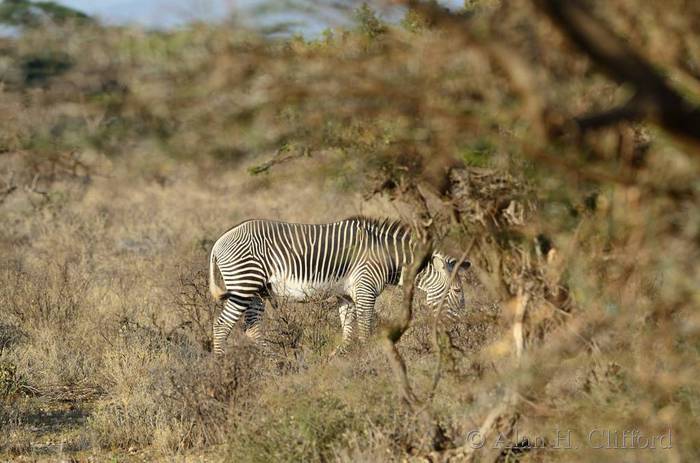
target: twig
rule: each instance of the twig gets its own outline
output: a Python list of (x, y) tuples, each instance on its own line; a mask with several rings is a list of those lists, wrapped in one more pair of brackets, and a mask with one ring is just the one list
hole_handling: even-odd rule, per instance
[[(504, 397), (487, 415), (475, 436), (479, 441), (469, 441), (464, 445), (447, 451), (442, 455), (447, 461), (470, 462), (475, 460), (477, 451), (483, 448), (484, 451), (490, 451), (499, 450), (497, 446), (487, 445), (480, 444), (489, 442), (490, 437), (494, 432), (503, 418), (510, 413), (515, 417), (515, 413), (512, 411), (517, 404), (518, 396), (514, 391), (509, 390)], [(476, 461), (493, 461), (493, 458), (481, 458)], [(514, 419), (509, 419), (509, 427), (514, 426)]]
[(26, 191), (34, 193), (41, 195), (46, 198), (48, 196), (48, 192), (41, 190), (37, 189), (37, 184), (40, 177), (40, 175), (39, 174), (35, 174), (30, 185), (26, 185), (25, 188)]
[(8, 179), (4, 180), (6, 187), (0, 191), (0, 204), (2, 204), (9, 195), (17, 189), (17, 185), (14, 182), (14, 171), (10, 173), (10, 174)]
[(523, 328), (523, 321), (526, 307), (529, 300), (529, 294), (525, 292), (521, 286), (520, 286), (517, 294), (513, 301), (514, 309), (514, 313), (513, 332), (516, 358), (519, 364), (520, 363), (524, 349)]
[(271, 159), (259, 165), (253, 166), (248, 169), (251, 174), (256, 175), (268, 171), (272, 167), (296, 159), (303, 157), (308, 157), (309, 155), (308, 149), (302, 149), (295, 153), (289, 154), (283, 158), (281, 155), (289, 150), (286, 146), (277, 150)]

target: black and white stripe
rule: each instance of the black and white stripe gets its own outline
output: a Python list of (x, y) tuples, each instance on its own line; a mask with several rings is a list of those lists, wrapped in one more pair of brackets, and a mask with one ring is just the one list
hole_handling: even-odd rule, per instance
[[(258, 327), (264, 308), (264, 298), (272, 296), (301, 301), (325, 298), (336, 294), (343, 300), (339, 309), (343, 331), (343, 350), (352, 336), (354, 321), (358, 324), (359, 339), (367, 339), (374, 322), (374, 308), (376, 299), (386, 286), (399, 284), (403, 270), (413, 259), (413, 244), (410, 228), (397, 221), (383, 221), (362, 217), (355, 217), (329, 224), (298, 224), (261, 220), (252, 220), (241, 223), (221, 236), (213, 246), (210, 258), (210, 290), (215, 299), (225, 299), (225, 305), (214, 326), (214, 353), (223, 354), (223, 345), (232, 327), (244, 315), (245, 332), (256, 340), (260, 337)], [(426, 292), (428, 304), (434, 306), (444, 299), (449, 309), (457, 309), (465, 304), (459, 279), (449, 280), (456, 261), (452, 258), (435, 252), (426, 262), (417, 279), (417, 287)], [(226, 288), (220, 288), (215, 281), (215, 270), (218, 266)]]

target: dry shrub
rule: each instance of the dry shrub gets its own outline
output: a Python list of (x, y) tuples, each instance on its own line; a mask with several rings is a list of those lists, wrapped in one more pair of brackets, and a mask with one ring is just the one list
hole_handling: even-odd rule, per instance
[[(417, 417), (396, 407), (392, 393), (393, 387), (382, 352), (373, 345), (352, 350), (344, 357), (325, 362), (308, 363), (305, 368), (294, 374), (276, 376), (274, 382), (260, 383), (260, 393), (250, 405), (232, 424), (231, 434), (227, 439), (228, 457), (237, 461), (257, 462), (275, 460), (314, 461), (343, 460), (365, 454), (395, 454), (408, 455), (432, 448), (432, 422), (423, 416)], [(342, 384), (338, 384), (338, 378), (343, 378)], [(366, 444), (358, 448), (360, 441)]]
[(371, 462), (378, 461), (395, 462), (402, 461), (403, 456), (399, 456), (401, 453), (397, 448), (396, 444), (392, 436), (385, 434), (383, 430), (374, 428), (370, 425), (365, 427), (366, 431), (359, 433), (350, 433), (345, 439), (344, 445), (336, 448), (333, 455), (333, 460), (339, 462)]
[(4, 432), (0, 436), (0, 451), (7, 452), (11, 455), (23, 455), (31, 451), (31, 433), (22, 426), (21, 419), (13, 407), (8, 407), (5, 405), (0, 405), (0, 426), (1, 424)]
[(344, 434), (350, 429), (357, 426), (357, 418), (351, 410), (335, 397), (311, 397), (302, 393), (295, 401), (284, 400), (276, 406), (268, 403), (269, 411), (275, 410), (274, 415), (261, 408), (249, 410), (250, 416), (243, 415), (237, 425), (234, 438), (229, 439), (230, 457), (236, 461), (249, 462), (262, 462), (279, 460), (308, 461), (324, 461), (328, 459), (333, 445), (341, 442)]
[(329, 301), (307, 303), (303, 304), (280, 300), (266, 303), (266, 314), (261, 326), (263, 341), (271, 349), (272, 353), (287, 358), (295, 359), (303, 364), (306, 357), (319, 358), (328, 355), (339, 343), (338, 333), (339, 321), (338, 309), (339, 303), (335, 298)]
[(60, 262), (47, 261), (41, 270), (41, 275), (38, 271), (30, 272), (17, 269), (11, 270), (5, 269), (3, 277), (5, 285), (9, 290), (3, 300), (10, 315), (27, 329), (36, 330), (54, 329), (61, 331), (71, 326), (79, 315), (84, 294), (89, 290), (90, 281), (84, 273), (80, 273), (80, 269), (74, 267), (74, 263), (67, 261)]
[[(179, 273), (177, 290), (173, 295), (173, 305), (177, 312), (178, 325), (170, 329), (169, 332), (180, 331), (187, 333), (207, 352), (211, 352), (213, 340), (212, 335), (212, 328), (218, 314), (218, 309), (212, 299), (208, 289), (208, 270), (201, 269), (201, 265), (183, 267)], [(204, 256), (200, 256), (199, 264), (204, 261)]]
[(13, 348), (26, 339), (27, 337), (26, 333), (20, 329), (17, 325), (4, 322), (0, 322), (0, 354), (5, 351)]
[(141, 448), (152, 446), (163, 452), (181, 452), (193, 447), (211, 446), (221, 443), (228, 432), (231, 420), (257, 391), (256, 386), (262, 374), (261, 359), (256, 351), (242, 345), (235, 349), (235, 354), (222, 359), (216, 359), (192, 346), (179, 346), (166, 342), (158, 346), (144, 344), (135, 339), (125, 339), (119, 349), (108, 354), (102, 372), (104, 376), (105, 398), (99, 401), (89, 423), (95, 444), (104, 448)]
[(14, 363), (34, 390), (48, 396), (57, 395), (65, 396), (65, 388), (71, 388), (73, 393), (91, 395), (100, 390), (93, 378), (97, 367), (95, 353), (84, 349), (84, 341), (88, 328), (80, 323), (91, 305), (85, 298), (90, 293), (92, 281), (82, 266), (68, 260), (48, 261), (39, 269), (4, 269), (3, 277), (8, 289), (3, 296), (3, 303), (9, 320), (16, 326), (21, 326), (22, 330), (14, 338), (24, 341), (7, 349), (7, 357)]

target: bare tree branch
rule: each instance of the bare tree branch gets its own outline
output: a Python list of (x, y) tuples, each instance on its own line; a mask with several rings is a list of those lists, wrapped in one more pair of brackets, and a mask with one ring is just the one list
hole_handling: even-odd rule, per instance
[(579, 1), (567, 0), (534, 0), (535, 5), (551, 18), (570, 39), (598, 65), (615, 80), (622, 83), (628, 83), (635, 87), (638, 93), (633, 103), (597, 116), (584, 118), (584, 123), (592, 127), (606, 125), (623, 120), (647, 118), (690, 143), (696, 148), (700, 147), (700, 108), (692, 104), (673, 88), (669, 84), (666, 78), (649, 62), (629, 46), (622, 37), (597, 18)]
[(636, 95), (625, 104), (615, 108), (600, 112), (576, 117), (574, 121), (578, 130), (582, 133), (594, 129), (610, 126), (622, 122), (633, 122), (641, 120), (645, 117), (645, 112), (643, 103), (640, 97)]
[(249, 172), (254, 175), (268, 171), (273, 166), (281, 164), (303, 157), (308, 157), (309, 153), (307, 149), (303, 149), (290, 153), (288, 147), (285, 146), (277, 150), (273, 156), (273, 157), (261, 164), (249, 168)]
[(396, 345), (409, 327), (413, 317), (413, 300), (415, 292), (415, 280), (422, 262), (432, 251), (432, 246), (429, 240), (425, 237), (419, 238), (414, 260), (405, 270), (404, 287), (404, 301), (399, 319), (387, 324), (382, 331), (382, 338), (386, 352), (396, 379), (403, 400), (412, 411), (419, 401), (413, 392), (409, 382), (405, 363), (398, 350)]
[[(630, 84), (638, 91), (628, 103), (604, 112), (579, 117), (574, 120), (579, 130), (583, 131), (613, 125), (620, 122), (648, 119), (677, 136), (695, 149), (700, 149), (700, 107), (693, 104), (672, 87), (662, 73), (651, 63), (630, 47), (625, 40), (592, 14), (579, 0), (533, 0), (536, 6), (551, 18), (572, 41), (611, 77), (619, 82)], [(535, 124), (540, 123), (536, 115), (542, 113), (542, 106), (535, 94), (531, 76), (526, 67), (505, 47), (484, 43), (467, 30), (467, 17), (450, 11), (433, 2), (425, 2), (417, 0), (406, 0), (401, 3), (419, 12), (430, 22), (458, 31), (463, 41), (483, 52), (505, 70), (509, 77), (514, 90), (523, 97), (529, 114)]]

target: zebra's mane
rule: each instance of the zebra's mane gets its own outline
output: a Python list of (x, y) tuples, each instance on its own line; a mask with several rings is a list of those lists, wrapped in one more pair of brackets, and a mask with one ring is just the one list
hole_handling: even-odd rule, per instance
[[(400, 220), (387, 218), (380, 219), (363, 216), (354, 216), (345, 220), (356, 221), (368, 232), (378, 238), (383, 238), (387, 236), (393, 236), (398, 232), (402, 238), (408, 236), (410, 241), (410, 236), (412, 232), (410, 227)], [(424, 270), (431, 260), (431, 255), (429, 254), (424, 256), (417, 270), (419, 273)]]
[(392, 235), (399, 231), (403, 235), (411, 232), (410, 227), (398, 219), (384, 218), (376, 218), (359, 215), (350, 217), (346, 220), (356, 221), (364, 227), (369, 232), (377, 236)]

